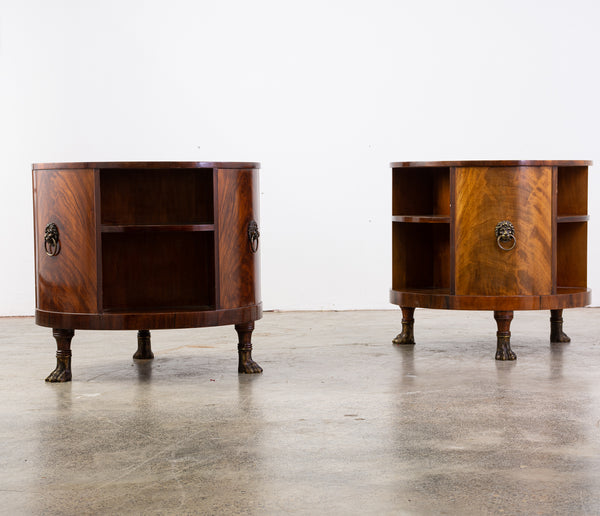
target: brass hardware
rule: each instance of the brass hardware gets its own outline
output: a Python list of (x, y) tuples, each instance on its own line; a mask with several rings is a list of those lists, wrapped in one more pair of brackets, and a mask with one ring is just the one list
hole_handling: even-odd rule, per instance
[[(509, 251), (513, 249), (516, 245), (516, 240), (514, 226), (510, 221), (505, 220), (497, 223), (495, 230), (495, 234), (497, 238), (497, 243), (500, 248), (505, 251)], [(510, 242), (512, 239), (512, 244), (509, 248), (502, 245), (502, 242)]]
[(257, 252), (259, 244), (259, 239), (260, 235), (256, 221), (252, 220), (248, 226), (248, 239), (250, 243), (251, 250), (254, 254)]
[(59, 238), (59, 232), (57, 227), (55, 223), (50, 223), (45, 227), (44, 246), (46, 254), (53, 257), (59, 254), (61, 248)]

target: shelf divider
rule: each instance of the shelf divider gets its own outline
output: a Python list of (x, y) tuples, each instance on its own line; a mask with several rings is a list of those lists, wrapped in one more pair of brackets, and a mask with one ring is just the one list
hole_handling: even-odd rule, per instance
[(392, 221), (395, 222), (422, 223), (450, 223), (450, 216), (442, 215), (399, 215), (395, 216), (392, 216)]
[(589, 221), (589, 215), (561, 215), (557, 217), (557, 222), (560, 223), (583, 222), (585, 222)]
[(212, 224), (165, 224), (153, 225), (131, 224), (120, 225), (114, 224), (101, 224), (101, 233), (130, 233), (153, 232), (191, 232), (214, 231), (216, 225)]

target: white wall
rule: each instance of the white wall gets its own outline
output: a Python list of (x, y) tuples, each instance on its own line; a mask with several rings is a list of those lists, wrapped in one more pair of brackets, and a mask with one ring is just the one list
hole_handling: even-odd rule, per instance
[(33, 313), (34, 303), (31, 186), (31, 162), (113, 160), (248, 160), (261, 162), (261, 228), (263, 301), (266, 309), (316, 309), (391, 308), (387, 300), (391, 277), (391, 161), (454, 159), (596, 159), (590, 173), (589, 285), (600, 293), (600, 177), (599, 99), (600, 95), (600, 1), (497, 1), (304, 0), (296, 2), (257, 0), (97, 0), (0, 0), (0, 315)]

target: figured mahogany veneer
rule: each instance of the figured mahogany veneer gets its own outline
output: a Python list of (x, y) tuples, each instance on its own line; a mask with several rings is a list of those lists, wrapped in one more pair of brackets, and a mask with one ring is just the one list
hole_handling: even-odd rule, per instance
[[(46, 380), (53, 381), (70, 381), (70, 343), (74, 329), (139, 329), (137, 359), (152, 358), (149, 329), (182, 328), (234, 324), (239, 335), (239, 372), (255, 373), (263, 370), (251, 358), (251, 335), (255, 321), (262, 317), (259, 252), (249, 235), (250, 222), (259, 222), (258, 163), (198, 162), (115, 162), (111, 163), (66, 163), (33, 165), (33, 173), (37, 324), (54, 328), (58, 346), (57, 368)], [(57, 244), (48, 240), (45, 230), (49, 223), (55, 223), (59, 235)]]
[[(412, 314), (415, 307), (443, 309), (493, 310), (498, 324), (498, 340), (497, 359), (510, 360), (517, 358), (510, 348), (510, 325), (513, 310), (552, 310), (552, 342), (565, 342), (569, 339), (562, 331), (562, 309), (589, 305), (592, 293), (587, 287), (587, 189), (589, 161), (540, 161), (461, 161), (392, 163), (393, 279), (390, 300), (403, 308), (403, 331), (393, 341), (398, 344), (414, 344)], [(507, 234), (500, 237), (495, 232), (497, 224), (508, 220), (514, 229), (514, 238)]]

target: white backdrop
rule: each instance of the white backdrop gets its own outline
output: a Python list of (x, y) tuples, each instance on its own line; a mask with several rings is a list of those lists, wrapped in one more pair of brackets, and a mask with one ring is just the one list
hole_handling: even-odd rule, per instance
[(600, 136), (598, 131), (600, 87), (600, 1), (547, 1), (305, 0), (299, 1), (239, 0), (0, 0), (0, 315), (33, 314), (34, 304), (31, 162), (126, 160), (261, 161), (262, 292), (265, 309), (387, 309), (391, 274), (391, 161), (455, 159), (595, 159), (598, 164), (590, 169), (589, 285), (600, 293), (600, 209)]

